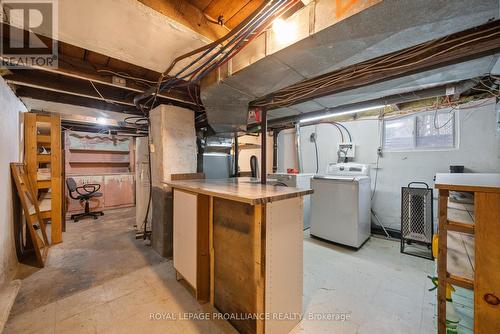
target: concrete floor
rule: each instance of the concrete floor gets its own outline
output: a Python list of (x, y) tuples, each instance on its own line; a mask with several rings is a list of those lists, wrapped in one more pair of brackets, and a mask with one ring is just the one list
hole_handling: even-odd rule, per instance
[[(171, 261), (163, 259), (141, 241), (134, 238), (133, 226), (135, 219), (133, 210), (125, 209), (107, 213), (97, 221), (87, 220), (68, 224), (63, 243), (52, 248), (45, 268), (40, 270), (21, 266), (18, 275), (23, 281), (4, 333), (235, 333), (232, 327), (224, 321), (211, 321), (178, 319), (188, 312), (213, 312), (208, 305), (200, 306), (186, 289), (176, 280)], [(435, 293), (426, 291), (431, 285), (426, 275), (433, 272), (433, 262), (399, 254), (399, 243), (380, 239), (372, 238), (357, 252), (310, 238), (306, 231), (304, 237), (304, 302), (305, 318), (293, 333), (434, 333), (433, 321)], [(346, 321), (307, 320), (310, 316), (323, 313), (336, 313), (349, 314), (350, 319)], [(150, 313), (167, 314), (166, 319), (150, 320)]]

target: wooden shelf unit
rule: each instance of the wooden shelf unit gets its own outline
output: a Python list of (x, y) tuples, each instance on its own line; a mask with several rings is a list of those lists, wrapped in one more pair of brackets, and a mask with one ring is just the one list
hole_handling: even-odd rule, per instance
[[(474, 290), (474, 333), (492, 333), (500, 327), (500, 270), (500, 242), (500, 178), (500, 174), (475, 174), (437, 174), (435, 187), (439, 190), (438, 267), (438, 334), (446, 334), (446, 286), (449, 284), (468, 289)], [(470, 210), (457, 210), (449, 207), (449, 191), (469, 192), (474, 194), (473, 216)], [(473, 235), (473, 250), (467, 247), (472, 247), (470, 242), (464, 242)], [(464, 237), (462, 246), (456, 235)]]
[[(61, 123), (59, 115), (50, 115), (30, 112), (24, 114), (24, 132), (25, 150), (24, 154), (27, 171), (31, 178), (36, 181), (36, 189), (38, 196), (47, 198), (46, 203), (50, 198), (50, 206), (46, 206), (42, 213), (43, 218), (51, 221), (51, 225), (50, 235), (52, 244), (56, 244), (62, 242), (62, 227), (63, 223), (62, 204), (62, 195), (63, 191), (62, 176), (61, 147)], [(41, 148), (45, 149), (45, 152), (39, 153)], [(46, 171), (40, 174), (40, 170)]]
[[(71, 131), (65, 131), (65, 170), (67, 178), (72, 177), (79, 186), (88, 183), (95, 183), (101, 186), (100, 191), (104, 196), (90, 200), (90, 210), (104, 210), (135, 206), (135, 182), (134, 178), (135, 158), (135, 146), (133, 138), (121, 136)], [(83, 210), (81, 202), (71, 199), (66, 189), (66, 210), (71, 213)]]

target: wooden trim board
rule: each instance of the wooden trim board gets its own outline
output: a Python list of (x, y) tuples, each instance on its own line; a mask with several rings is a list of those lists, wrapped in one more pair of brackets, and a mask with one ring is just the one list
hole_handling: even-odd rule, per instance
[(474, 284), (476, 288), (474, 296), (474, 332), (478, 334), (499, 332), (500, 326), (500, 216), (500, 193), (475, 193), (475, 219), (476, 223), (475, 244), (475, 271)]

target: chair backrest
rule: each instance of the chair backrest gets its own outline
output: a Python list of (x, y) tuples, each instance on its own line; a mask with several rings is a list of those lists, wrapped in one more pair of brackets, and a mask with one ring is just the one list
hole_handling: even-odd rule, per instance
[(254, 155), (252, 155), (250, 159), (250, 164), (252, 177), (254, 177), (255, 178), (259, 176), (258, 167), (258, 161), (256, 156)]
[(76, 181), (72, 178), (67, 178), (66, 180), (66, 184), (70, 192), (72, 192), (76, 191), (77, 187)]

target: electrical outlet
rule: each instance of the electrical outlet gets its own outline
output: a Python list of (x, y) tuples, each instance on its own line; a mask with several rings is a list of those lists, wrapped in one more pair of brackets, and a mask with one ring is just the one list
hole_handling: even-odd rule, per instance
[(347, 142), (343, 143), (339, 143), (338, 146), (338, 150), (346, 153), (345, 157), (348, 158), (355, 158), (355, 144), (351, 142)]
[(377, 150), (377, 154), (380, 158), (381, 157), (383, 156), (383, 152), (382, 147), (378, 147)]

